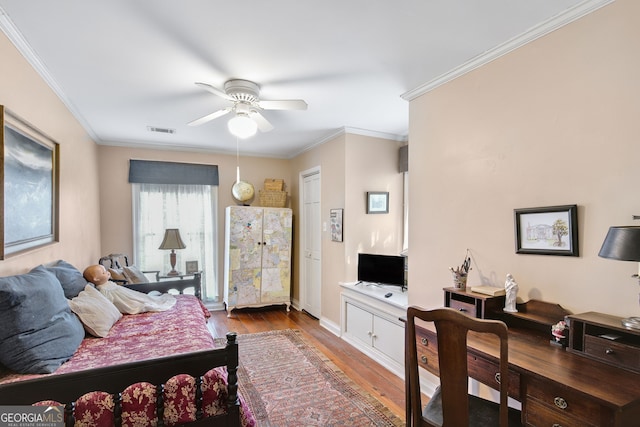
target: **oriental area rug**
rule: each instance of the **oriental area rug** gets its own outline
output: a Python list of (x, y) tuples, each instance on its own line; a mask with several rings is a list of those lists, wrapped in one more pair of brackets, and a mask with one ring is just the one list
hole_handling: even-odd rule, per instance
[(361, 426), (404, 426), (404, 422), (373, 397), (363, 390), (349, 378), (323, 354), (304, 339), (300, 331), (288, 329), (238, 336), (240, 363), (238, 371), (239, 391), (251, 409), (260, 427), (283, 427), (320, 426), (324, 427)]

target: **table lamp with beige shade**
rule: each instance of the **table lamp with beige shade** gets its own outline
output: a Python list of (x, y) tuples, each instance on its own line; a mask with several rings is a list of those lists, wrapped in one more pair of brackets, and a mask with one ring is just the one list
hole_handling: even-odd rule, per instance
[(180, 275), (180, 272), (175, 270), (176, 260), (176, 256), (175, 249), (185, 249), (186, 245), (181, 238), (179, 230), (176, 228), (171, 228), (165, 230), (164, 238), (159, 248), (163, 250), (171, 250), (170, 257), (171, 270), (167, 274), (167, 276), (176, 276)]

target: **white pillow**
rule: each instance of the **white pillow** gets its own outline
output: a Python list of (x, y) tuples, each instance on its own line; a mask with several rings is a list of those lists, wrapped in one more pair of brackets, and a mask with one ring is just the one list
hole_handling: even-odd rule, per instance
[(123, 268), (124, 276), (131, 284), (148, 283), (149, 280), (145, 274), (136, 266), (127, 266)]
[(97, 337), (105, 337), (111, 328), (122, 316), (122, 315), (115, 305), (90, 284), (87, 284), (83, 291), (76, 297), (69, 301), (69, 305), (71, 309), (80, 319), (86, 331)]

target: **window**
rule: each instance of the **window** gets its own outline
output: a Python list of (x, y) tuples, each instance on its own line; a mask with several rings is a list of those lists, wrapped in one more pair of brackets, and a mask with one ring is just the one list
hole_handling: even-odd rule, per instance
[(159, 270), (162, 274), (170, 270), (169, 251), (159, 250), (166, 228), (177, 228), (187, 248), (176, 251), (176, 269), (184, 273), (187, 261), (196, 261), (203, 272), (202, 283), (202, 297), (205, 302), (218, 302), (219, 288), (217, 281), (217, 209), (218, 167), (214, 165), (181, 163), (156, 161), (130, 160), (129, 171), (129, 181), (132, 185), (133, 193), (133, 258), (135, 263), (145, 270)]
[(216, 224), (217, 200), (217, 186), (202, 185), (151, 184), (139, 183), (133, 185), (133, 201), (134, 257), (135, 263), (145, 270), (158, 270), (163, 274), (170, 270), (169, 251), (159, 250), (166, 228), (178, 228), (186, 249), (176, 250), (176, 270), (185, 273), (185, 261), (198, 261), (199, 269), (203, 271), (202, 283), (203, 300), (212, 302), (218, 300), (217, 271), (217, 228)]

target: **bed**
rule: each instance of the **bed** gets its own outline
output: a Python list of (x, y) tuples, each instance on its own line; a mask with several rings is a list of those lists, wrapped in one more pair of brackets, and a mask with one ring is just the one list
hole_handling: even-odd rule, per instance
[[(181, 424), (227, 426), (253, 426), (256, 422), (237, 391), (238, 346), (235, 333), (228, 333), (225, 347), (217, 347), (206, 323), (209, 313), (197, 297), (184, 294), (185, 287), (192, 287), (193, 283), (174, 280), (171, 287), (177, 291), (175, 306), (168, 310), (121, 316), (112, 326), (104, 337), (96, 337), (86, 333), (71, 358), (49, 373), (17, 373), (2, 366), (0, 370), (0, 405), (64, 405), (66, 425), (177, 425)], [(45, 289), (49, 293), (56, 283), (41, 284), (53, 275), (63, 279), (58, 282), (62, 285), (67, 278), (48, 267), (40, 266), (28, 273), (32, 282), (37, 282), (31, 293), (33, 299), (57, 300), (48, 294), (41, 295), (33, 290)], [(72, 272), (78, 286), (87, 282), (78, 280), (76, 269), (62, 261), (66, 273)], [(0, 278), (0, 295), (6, 300), (7, 280), (12, 278)], [(12, 290), (25, 288), (25, 282), (18, 280)], [(64, 288), (65, 303), (73, 293)], [(0, 316), (5, 316), (7, 309), (3, 305)], [(136, 291), (137, 285), (126, 285)]]

